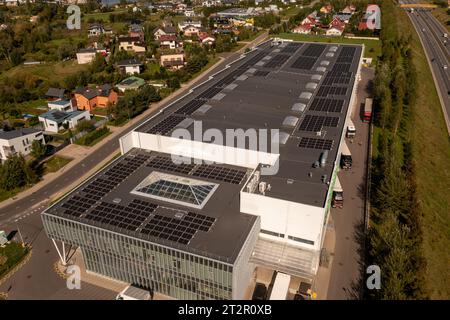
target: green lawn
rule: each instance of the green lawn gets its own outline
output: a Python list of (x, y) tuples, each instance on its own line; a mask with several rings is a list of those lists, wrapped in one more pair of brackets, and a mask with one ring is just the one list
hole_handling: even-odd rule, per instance
[(109, 18), (110, 14), (121, 13), (129, 11), (126, 9), (118, 9), (111, 12), (104, 12), (106, 13), (99, 12), (91, 13), (82, 15), (82, 20), (83, 22), (87, 22), (92, 18), (96, 20), (101, 20), (104, 22), (109, 22)]
[[(417, 34), (413, 30), (413, 40), (412, 47), (414, 58), (414, 62), (418, 75), (417, 101), (411, 109), (413, 113), (413, 125), (412, 136), (414, 159), (416, 163), (417, 187), (420, 208), (422, 212), (422, 219), (421, 223), (424, 234), (424, 254), (427, 262), (426, 283), (432, 299), (450, 299), (450, 270), (449, 266), (450, 258), (450, 174), (449, 166), (450, 162), (450, 143), (440, 103), (428, 64)], [(401, 28), (414, 30), (409, 20), (403, 15), (399, 21)]]
[(288, 39), (296, 41), (319, 42), (332, 43), (357, 44), (364, 44), (365, 48), (364, 53), (364, 57), (371, 58), (373, 59), (373, 65), (377, 64), (376, 63), (377, 57), (381, 55), (381, 40), (352, 39), (341, 37), (331, 37), (316, 35), (306, 35), (290, 33), (282, 33), (275, 36), (281, 38)]
[(11, 78), (19, 76), (28, 77), (32, 76), (45, 81), (61, 81), (69, 75), (76, 73), (80, 71), (87, 71), (89, 65), (79, 65), (76, 60), (69, 60), (71, 61), (59, 62), (52, 62), (46, 63), (39, 65), (32, 65), (30, 66), (20, 65), (10, 69), (4, 73), (0, 74), (0, 81), (7, 77)]
[(10, 242), (4, 247), (0, 247), (0, 279), (3, 277), (12, 269), (19, 263), (20, 263), (29, 251), (29, 248), (24, 248), (21, 244), (14, 242)]
[(66, 165), (71, 161), (73, 160), (72, 158), (68, 158), (55, 155), (49, 159), (45, 161), (43, 165), (44, 173), (45, 174), (58, 171), (60, 169)]

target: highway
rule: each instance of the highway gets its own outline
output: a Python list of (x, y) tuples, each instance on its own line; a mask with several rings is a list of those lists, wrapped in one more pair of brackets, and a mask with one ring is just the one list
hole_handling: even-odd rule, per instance
[[(448, 132), (450, 135), (450, 100), (449, 96), (450, 92), (450, 38), (443, 37), (447, 32), (446, 28), (432, 15), (431, 11), (424, 9), (414, 9), (411, 13), (408, 9), (407, 13), (420, 38), (430, 66), (441, 103), (447, 127)], [(402, 3), (413, 3), (415, 1), (407, 0)]]

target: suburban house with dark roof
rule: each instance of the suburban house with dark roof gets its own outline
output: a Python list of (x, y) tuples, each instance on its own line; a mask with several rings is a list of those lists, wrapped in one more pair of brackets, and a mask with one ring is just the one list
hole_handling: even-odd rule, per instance
[(103, 25), (98, 23), (93, 23), (95, 24), (91, 24), (88, 28), (88, 37), (92, 37), (99, 36), (102, 34), (112, 34), (112, 30), (109, 29), (104, 27)]
[(64, 98), (65, 92), (67, 90), (59, 88), (54, 88), (50, 87), (45, 94), (46, 97), (48, 101), (52, 101), (57, 100)]
[(176, 36), (177, 34), (177, 28), (173, 26), (163, 26), (161, 27), (157, 27), (154, 31), (154, 36), (155, 40), (159, 40), (161, 36), (165, 36), (170, 35)]
[(142, 63), (139, 60), (135, 59), (126, 59), (128, 60), (123, 60), (116, 63), (116, 67), (124, 74), (136, 74), (134, 73), (140, 74), (141, 72)]
[(54, 109), (52, 109), (47, 112), (39, 115), (39, 120), (41, 124), (46, 132), (58, 133), (59, 130), (62, 129), (63, 125), (67, 123), (70, 129), (74, 129), (79, 122), (86, 120), (90, 120), (90, 115), (89, 111), (83, 111), (79, 110), (68, 112), (61, 111)]
[(138, 37), (142, 43), (143, 41), (144, 43), (145, 37), (144, 30), (142, 25), (138, 24), (131, 24), (129, 28), (129, 36), (132, 37)]
[(77, 103), (77, 108), (81, 110), (86, 110), (91, 111), (95, 108), (106, 108), (108, 104), (116, 104), (118, 100), (118, 94), (114, 91), (110, 85), (106, 84), (100, 87), (92, 89), (86, 88), (77, 89), (74, 95)]
[(175, 35), (163, 35), (161, 36), (160, 36), (158, 41), (161, 49), (175, 49), (179, 47), (182, 47), (182, 42), (177, 40), (177, 36)]
[(45, 143), (44, 137), (41, 130), (39, 130), (32, 128), (22, 128), (17, 130), (7, 131), (0, 131), (0, 159), (3, 161), (7, 159), (10, 156), (20, 153), (24, 155), (28, 155), (31, 151), (31, 145), (34, 140), (40, 140), (44, 145)]
[(135, 37), (123, 36), (121, 38), (120, 36), (118, 40), (119, 44), (119, 49), (122, 50), (128, 51), (132, 51), (136, 53), (145, 53), (146, 49), (145, 43), (141, 42), (141, 41), (139, 37)]

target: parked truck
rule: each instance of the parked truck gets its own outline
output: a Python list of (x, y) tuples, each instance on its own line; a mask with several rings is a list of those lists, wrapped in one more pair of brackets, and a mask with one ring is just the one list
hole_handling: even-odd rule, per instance
[(370, 98), (366, 98), (365, 101), (364, 107), (363, 122), (370, 122), (372, 117), (372, 108), (373, 100)]
[(343, 208), (343, 190), (338, 177), (336, 175), (336, 178), (333, 191), (332, 202), (332, 207), (335, 208)]
[(355, 137), (356, 133), (356, 129), (354, 125), (354, 124), (350, 118), (348, 121), (348, 123), (346, 133), (346, 137), (350, 139), (353, 139)]
[(352, 157), (350, 151), (346, 142), (344, 141), (343, 140), (341, 151), (341, 155), (340, 164), (341, 168), (347, 170), (351, 169), (352, 165)]
[(292, 277), (288, 275), (280, 272), (277, 272), (277, 274), (271, 291), (269, 300), (286, 300), (289, 292), (289, 287), (291, 278)]

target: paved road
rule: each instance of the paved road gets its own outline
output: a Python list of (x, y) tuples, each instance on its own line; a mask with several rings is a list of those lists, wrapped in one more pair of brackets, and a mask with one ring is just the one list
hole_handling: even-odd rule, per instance
[[(94, 152), (89, 155), (79, 164), (64, 172), (57, 178), (34, 194), (25, 197), (17, 200), (13, 204), (0, 209), (0, 228), (8, 233), (20, 230), (13, 238), (20, 242), (20, 233), (23, 237), (24, 241), (33, 246), (33, 253), (31, 258), (27, 263), (0, 286), (0, 292), (8, 292), (8, 299), (113, 299), (117, 293), (82, 282), (81, 290), (68, 290), (65, 282), (54, 270), (54, 263), (59, 259), (52, 242), (46, 235), (43, 229), (40, 213), (45, 207), (45, 203), (52, 194), (57, 193), (62, 189), (78, 179), (94, 167), (98, 163), (113, 153), (117, 152), (119, 147), (118, 138), (107, 142)], [(219, 70), (238, 57), (238, 52), (225, 55), (225, 60), (210, 70), (201, 75), (198, 83)], [(121, 135), (125, 134), (146, 120), (144, 119), (133, 126), (125, 130)], [(268, 35), (263, 34), (251, 43), (256, 43)]]
[[(450, 91), (450, 39), (446, 39), (443, 35), (448, 32), (443, 25), (434, 17), (430, 11), (418, 10), (420, 11), (415, 10), (414, 12), (408, 12), (408, 15), (421, 40), (423, 46), (434, 78), (436, 88), (437, 88), (447, 126), (447, 129), (450, 135), (450, 99), (449, 95)], [(415, 3), (411, 0), (408, 0), (403, 3)]]
[(352, 167), (349, 171), (341, 170), (339, 174), (339, 178), (344, 191), (344, 209), (332, 209), (331, 214), (334, 222), (335, 240), (335, 244), (333, 261), (331, 267), (331, 275), (328, 290), (327, 299), (353, 299), (358, 298), (361, 271), (360, 266), (361, 258), (362, 240), (360, 231), (363, 225), (364, 213), (365, 194), (369, 125), (361, 121), (362, 105), (366, 97), (370, 96), (369, 87), (369, 80), (374, 78), (374, 69), (362, 68), (362, 79), (358, 86), (356, 107), (353, 111), (351, 116), (357, 131), (356, 136), (351, 143), (347, 138), (346, 141), (352, 154)]

